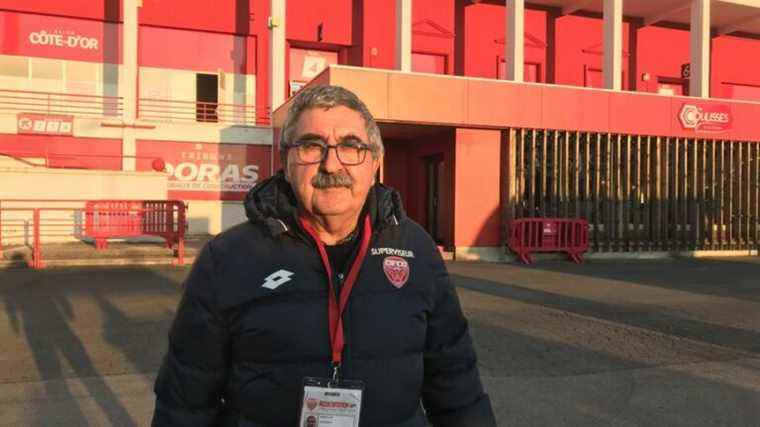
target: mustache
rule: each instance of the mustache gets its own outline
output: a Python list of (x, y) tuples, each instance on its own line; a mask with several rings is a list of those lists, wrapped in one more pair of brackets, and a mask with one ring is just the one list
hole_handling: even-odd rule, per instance
[(354, 183), (354, 179), (350, 176), (344, 173), (331, 174), (320, 171), (318, 171), (316, 175), (312, 178), (311, 183), (313, 187), (318, 189), (335, 188), (345, 187), (350, 189)]

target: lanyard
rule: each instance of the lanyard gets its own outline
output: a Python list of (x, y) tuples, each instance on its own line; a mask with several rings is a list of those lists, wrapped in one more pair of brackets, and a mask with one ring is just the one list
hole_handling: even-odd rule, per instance
[(302, 217), (300, 221), (303, 228), (315, 241), (323, 264), (327, 273), (329, 286), (328, 299), (328, 313), (330, 340), (332, 354), (333, 374), (334, 380), (342, 361), (342, 354), (345, 344), (342, 315), (364, 259), (368, 251), (372, 231), (369, 215), (365, 215), (359, 251), (352, 265), (340, 291), (339, 301), (337, 301), (333, 279), (333, 274), (324, 245), (317, 235), (311, 224)]

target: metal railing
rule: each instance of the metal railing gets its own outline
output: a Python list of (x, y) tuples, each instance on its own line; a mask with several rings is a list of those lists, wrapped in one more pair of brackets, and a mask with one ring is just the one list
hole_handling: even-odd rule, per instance
[[(0, 89), (0, 112), (45, 114), (54, 115), (71, 115), (79, 117), (121, 119), (125, 110), (123, 97), (91, 95), (5, 89)], [(138, 115), (141, 120), (159, 122), (188, 122), (237, 124), (250, 125), (269, 125), (271, 120), (271, 108), (248, 105), (162, 99), (140, 98), (138, 102)]]
[(146, 121), (169, 122), (187, 122), (220, 123), (254, 125), (266, 125), (270, 123), (270, 109), (266, 107), (260, 107), (249, 105), (173, 100), (141, 98), (138, 105), (139, 118)]
[(28, 113), (70, 115), (81, 117), (104, 118), (121, 118), (123, 113), (123, 99), (119, 97), (47, 92), (0, 89), (0, 112), (23, 112)]

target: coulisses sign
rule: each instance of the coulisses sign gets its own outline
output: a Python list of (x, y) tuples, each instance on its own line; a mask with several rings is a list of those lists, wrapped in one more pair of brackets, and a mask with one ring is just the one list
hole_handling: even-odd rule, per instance
[(733, 116), (730, 105), (724, 104), (700, 104), (687, 102), (682, 105), (679, 114), (679, 120), (683, 129), (698, 132), (724, 132), (732, 129)]

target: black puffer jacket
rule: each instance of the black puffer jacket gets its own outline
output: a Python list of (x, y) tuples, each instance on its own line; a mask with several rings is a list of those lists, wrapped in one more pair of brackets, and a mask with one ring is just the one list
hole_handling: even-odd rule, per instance
[[(184, 284), (185, 290), (169, 335), (169, 349), (155, 383), (156, 405), (153, 426), (297, 426), (303, 377), (327, 377), (330, 373), (330, 347), (328, 329), (327, 276), (314, 242), (297, 224), (294, 195), (280, 173), (253, 188), (246, 199), (246, 211), (250, 221), (236, 226), (216, 237), (203, 249)], [(371, 244), (343, 316), (346, 342), (342, 372), (345, 379), (361, 379), (365, 383), (360, 426), (425, 427), (426, 414), (434, 426), (495, 426), (489, 399), (483, 392), (468, 328), (456, 294), (435, 245), (423, 229), (404, 215), (397, 192), (378, 184), (370, 191), (367, 208), (373, 224)], [(390, 283), (383, 270), (383, 260), (391, 253), (405, 257), (410, 267), (408, 283), (398, 289)], [(281, 269), (293, 273), (290, 280), (273, 289), (262, 287), (267, 277)]]

